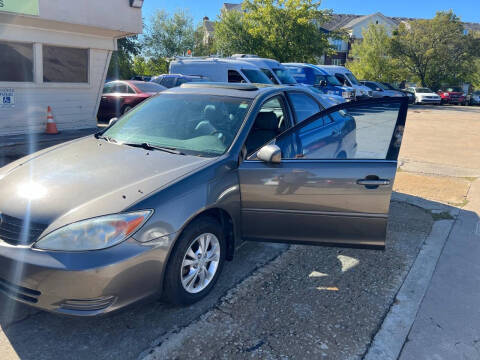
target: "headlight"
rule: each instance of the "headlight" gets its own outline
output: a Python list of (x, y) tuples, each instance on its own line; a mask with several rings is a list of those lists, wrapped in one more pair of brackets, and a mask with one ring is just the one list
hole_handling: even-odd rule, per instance
[(125, 240), (137, 230), (146, 222), (153, 212), (152, 210), (142, 211), (104, 216), (81, 221), (67, 225), (52, 232), (39, 240), (34, 244), (34, 248), (46, 250), (75, 251), (97, 250), (107, 248), (115, 245)]

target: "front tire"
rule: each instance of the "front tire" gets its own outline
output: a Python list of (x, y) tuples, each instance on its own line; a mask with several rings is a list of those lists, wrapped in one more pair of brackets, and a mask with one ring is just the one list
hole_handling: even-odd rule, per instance
[(208, 217), (204, 217), (193, 221), (183, 232), (177, 242), (170, 256), (166, 271), (164, 285), (164, 294), (167, 300), (171, 303), (179, 305), (187, 305), (199, 301), (211, 291), (218, 279), (223, 267), (226, 255), (226, 242), (222, 228), (218, 222), (214, 218)]

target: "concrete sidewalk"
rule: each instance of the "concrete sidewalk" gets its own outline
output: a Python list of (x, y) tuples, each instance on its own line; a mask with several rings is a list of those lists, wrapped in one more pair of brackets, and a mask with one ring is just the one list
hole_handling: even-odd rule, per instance
[(466, 359), (480, 359), (480, 211), (480, 179), (477, 179), (471, 186), (468, 196), (469, 203), (460, 212), (439, 259), (429, 287), (426, 293), (404, 346), (399, 359), (404, 360), (430, 359), (435, 360)]

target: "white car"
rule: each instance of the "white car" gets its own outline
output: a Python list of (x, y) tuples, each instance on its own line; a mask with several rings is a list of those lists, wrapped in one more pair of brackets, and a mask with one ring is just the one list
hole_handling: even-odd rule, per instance
[(440, 105), (441, 103), (441, 98), (438, 94), (434, 93), (431, 89), (423, 87), (411, 87), (406, 89), (409, 92), (413, 93), (415, 96), (415, 104), (433, 104)]

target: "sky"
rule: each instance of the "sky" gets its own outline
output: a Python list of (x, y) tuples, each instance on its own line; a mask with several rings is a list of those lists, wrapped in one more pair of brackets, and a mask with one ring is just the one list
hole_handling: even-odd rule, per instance
[[(422, 18), (432, 18), (438, 10), (448, 10), (452, 9), (464, 22), (480, 22), (480, 0), (463, 0), (459, 1), (445, 0), (323, 0), (321, 8), (326, 9), (331, 9), (336, 13), (348, 13), (365, 15), (380, 12), (387, 16), (411, 17)], [(147, 21), (154, 12), (158, 9), (163, 9), (169, 12), (173, 12), (178, 9), (187, 9), (196, 23), (200, 22), (205, 15), (211, 19), (215, 19), (219, 13), (219, 11), (225, 1), (215, 0), (145, 0), (143, 7), (143, 16)], [(231, 0), (226, 2), (240, 3), (240, 0)]]

